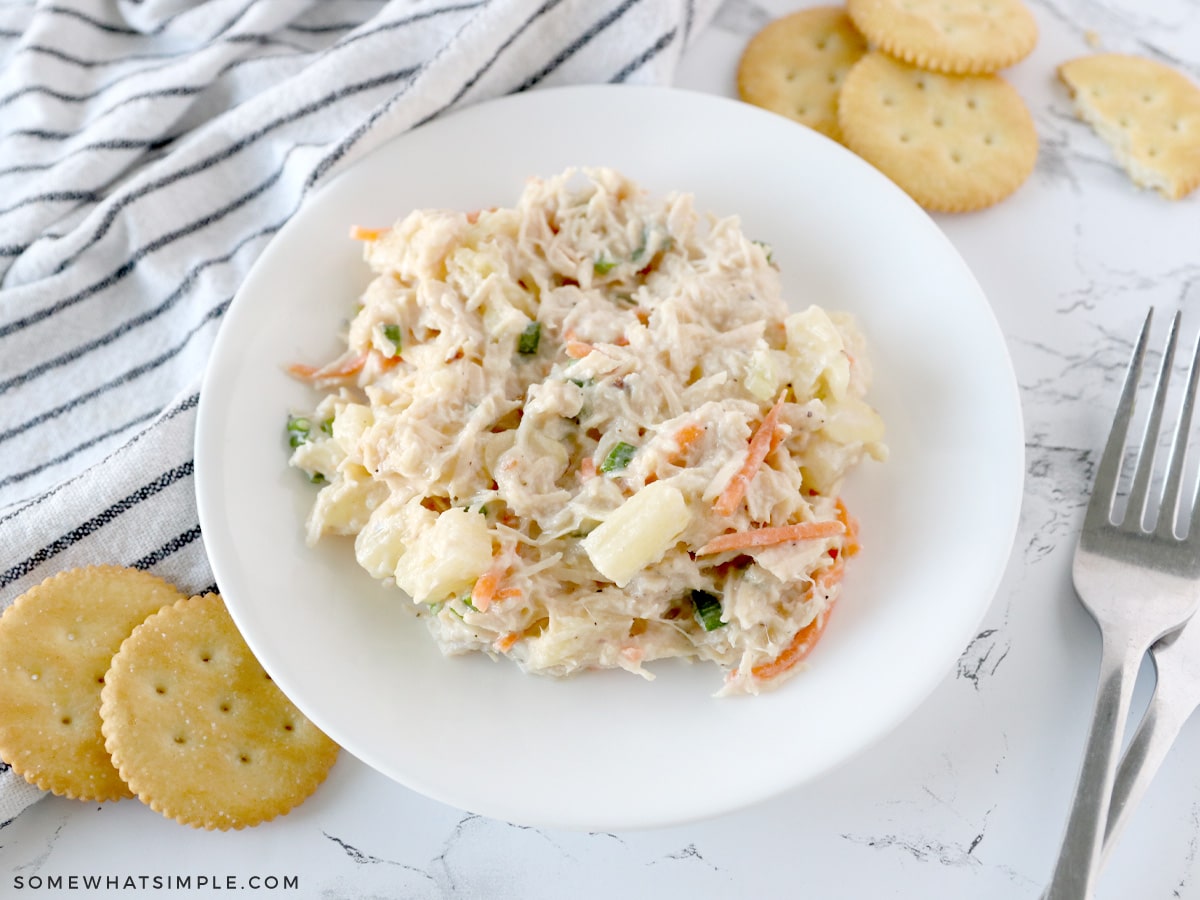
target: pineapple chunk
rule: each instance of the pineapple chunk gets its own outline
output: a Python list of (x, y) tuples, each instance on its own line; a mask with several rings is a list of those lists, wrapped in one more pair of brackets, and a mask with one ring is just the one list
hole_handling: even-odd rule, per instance
[(372, 512), (386, 496), (387, 486), (381, 482), (373, 481), (368, 472), (359, 465), (349, 464), (342, 469), (341, 476), (321, 489), (309, 517), (307, 539), (310, 546), (315, 544), (321, 535), (327, 533), (346, 535), (359, 533), (365, 526)]
[(356, 403), (348, 403), (338, 410), (332, 424), (332, 436), (346, 456), (354, 456), (357, 450), (357, 443), (363, 432), (373, 424), (373, 413), (369, 406)]
[(819, 431), (806, 447), (801, 470), (804, 485), (815, 490), (819, 493), (829, 495), (835, 494), (844, 471), (857, 459), (857, 453), (851, 453), (844, 445), (829, 439)]
[(749, 358), (744, 383), (748, 391), (759, 400), (763, 402), (772, 402), (779, 392), (779, 369), (772, 351), (764, 345), (753, 351)]
[(400, 558), (395, 569), (396, 584), (417, 602), (432, 603), (445, 600), (471, 588), (476, 580), (490, 567), (492, 559), (492, 544), (485, 517), (463, 508), (452, 508), (440, 514), (431, 528), (423, 533)]
[(417, 535), (423, 530), (432, 526), (436, 513), (419, 505), (401, 506), (386, 500), (371, 513), (366, 525), (355, 538), (355, 554), (360, 565), (376, 578), (382, 580), (392, 577), (398, 563), (409, 543), (415, 543)]
[(873, 444), (883, 440), (885, 433), (884, 423), (878, 413), (864, 401), (856, 397), (849, 396), (830, 407), (828, 418), (823, 429), (828, 436), (839, 443), (846, 444), (860, 443), (865, 444)]
[(850, 368), (841, 335), (828, 315), (818, 306), (810, 306), (807, 310), (788, 316), (785, 322), (787, 350), (792, 359), (792, 380), (798, 397), (815, 395), (819, 392), (818, 381), (824, 379), (828, 397), (839, 399), (844, 395), (849, 384)]
[(596, 570), (620, 587), (624, 587), (636, 573), (661, 559), (687, 527), (691, 519), (691, 513), (680, 491), (666, 482), (657, 481), (648, 485), (630, 497), (581, 542)]

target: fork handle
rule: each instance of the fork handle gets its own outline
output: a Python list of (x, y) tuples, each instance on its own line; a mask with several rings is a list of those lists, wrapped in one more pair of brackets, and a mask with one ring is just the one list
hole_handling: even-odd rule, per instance
[(1087, 739), (1082, 766), (1059, 857), (1049, 885), (1043, 895), (1043, 900), (1086, 900), (1091, 897), (1099, 861), (1122, 735), (1129, 712), (1134, 683), (1142, 655), (1148, 647), (1133, 647), (1127, 644), (1115, 648), (1107, 637), (1103, 643), (1099, 680), (1091, 726)]
[(1188, 691), (1185, 683), (1177, 678), (1170, 666), (1162, 665), (1159, 669), (1155, 689), (1143, 718), (1128, 747), (1117, 771), (1112, 792), (1100, 865), (1104, 865), (1111, 853), (1133, 810), (1138, 805), (1165, 759), (1171, 747), (1195, 707), (1194, 691)]

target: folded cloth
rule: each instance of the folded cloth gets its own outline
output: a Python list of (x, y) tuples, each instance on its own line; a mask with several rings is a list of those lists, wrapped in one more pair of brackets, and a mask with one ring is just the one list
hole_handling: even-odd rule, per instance
[[(715, 0), (53, 0), (0, 6), (0, 607), (58, 570), (95, 563), (117, 563), (154, 571), (189, 593), (216, 589), (203, 546), (194, 499), (192, 445), (201, 378), (222, 316), (256, 256), (311, 193), (370, 149), (446, 111), (515, 91), (582, 82), (668, 83), (684, 48), (713, 15)], [(0, 828), (42, 795), (0, 762)]]

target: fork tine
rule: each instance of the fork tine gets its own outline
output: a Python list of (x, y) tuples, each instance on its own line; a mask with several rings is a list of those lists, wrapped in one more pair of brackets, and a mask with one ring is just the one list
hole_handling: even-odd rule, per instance
[(1095, 476), (1091, 501), (1085, 515), (1084, 530), (1094, 531), (1110, 524), (1124, 449), (1135, 400), (1153, 315), (1152, 307), (1148, 312), (1141, 332), (1135, 345), (1111, 429)]
[[(1198, 335), (1192, 357), (1187, 384), (1171, 454), (1171, 463), (1163, 495), (1163, 506), (1156, 529), (1158, 535), (1164, 537), (1175, 536), (1175, 527), (1182, 491), (1182, 483), (1198, 384), (1200, 380), (1200, 337)], [(1200, 513), (1193, 498), (1191, 522), (1188, 533), (1194, 535)]]
[(1126, 530), (1141, 531), (1147, 508), (1148, 497), (1165, 403), (1173, 362), (1181, 314), (1177, 312), (1173, 317), (1161, 363), (1151, 409), (1139, 452), (1137, 468), (1129, 496), (1123, 526)]

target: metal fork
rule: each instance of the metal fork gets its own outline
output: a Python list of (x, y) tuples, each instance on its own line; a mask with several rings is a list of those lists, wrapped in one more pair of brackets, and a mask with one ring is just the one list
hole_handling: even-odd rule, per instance
[(1180, 315), (1173, 318), (1124, 515), (1120, 521), (1112, 520), (1118, 483), (1153, 314), (1150, 310), (1136, 344), (1107, 444), (1100, 462), (1073, 565), (1073, 581), (1080, 600), (1101, 628), (1102, 647), (1098, 688), (1081, 770), (1058, 861), (1042, 900), (1085, 900), (1091, 896), (1100, 858), (1121, 741), (1140, 662), (1151, 645), (1189, 620), (1200, 601), (1200, 507), (1193, 496), (1187, 510), (1190, 524), (1184, 537), (1176, 535), (1186, 452), (1197, 383), (1197, 359), (1194, 353), (1157, 518), (1153, 528), (1145, 528), (1155, 456), (1178, 335)]
[(1200, 615), (1194, 617), (1181, 629), (1164, 637), (1150, 649), (1156, 673), (1156, 683), (1150, 702), (1117, 770), (1110, 803), (1101, 860), (1101, 867), (1111, 853), (1133, 810), (1141, 800), (1185, 723), (1200, 705)]

